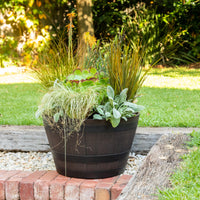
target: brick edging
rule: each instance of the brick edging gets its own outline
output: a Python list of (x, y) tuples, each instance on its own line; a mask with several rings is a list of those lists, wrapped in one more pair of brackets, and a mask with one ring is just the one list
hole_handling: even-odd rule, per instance
[(60, 175), (55, 171), (40, 171), (32, 172), (28, 171), (12, 170), (13, 171), (0, 170), (0, 200), (9, 199), (16, 200), (20, 199), (23, 200), (63, 200), (89, 200), (115, 200), (119, 195), (123, 189), (127, 184), (132, 176), (130, 175), (125, 175), (117, 176), (109, 178), (101, 179), (85, 179), (71, 178)]

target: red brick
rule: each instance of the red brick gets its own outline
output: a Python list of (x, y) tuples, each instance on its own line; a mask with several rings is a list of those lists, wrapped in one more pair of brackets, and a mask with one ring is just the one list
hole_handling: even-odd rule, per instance
[(132, 175), (121, 175), (119, 179), (118, 178), (117, 183), (128, 183), (129, 181), (132, 177)]
[(34, 182), (37, 180), (47, 172), (45, 171), (38, 171), (34, 172), (28, 176), (24, 178), (20, 181), (20, 199), (23, 200), (34, 200)]
[(6, 200), (20, 199), (19, 198), (19, 184), (23, 177), (27, 177), (32, 172), (28, 171), (20, 171), (22, 172), (18, 173), (10, 178), (5, 182), (5, 186)]
[(117, 199), (117, 198), (120, 194), (129, 181), (132, 176), (130, 175), (121, 175), (120, 177), (111, 189), (111, 200), (113, 200)]
[(94, 180), (96, 179), (92, 180), (85, 180), (80, 186), (80, 200), (94, 200), (95, 198), (95, 188), (98, 182), (98, 180)]
[(66, 183), (65, 188), (65, 200), (80, 200), (80, 187), (81, 183), (85, 180), (84, 179), (72, 178), (71, 180)]
[(5, 198), (5, 181), (9, 178), (20, 172), (20, 171), (15, 170), (11, 171), (9, 171), (1, 170), (0, 173), (0, 200), (4, 200)]
[(58, 175), (54, 180), (50, 182), (50, 199), (53, 200), (63, 200), (64, 198), (65, 186), (66, 182), (70, 180), (70, 178), (69, 177), (61, 176), (63, 175)]
[(58, 173), (55, 171), (49, 171), (43, 175), (40, 179), (35, 182), (34, 187), (34, 194), (35, 200), (49, 200), (50, 196), (49, 198), (49, 185), (52, 180), (56, 178), (57, 175), (58, 177)]
[(110, 200), (111, 198), (111, 189), (112, 187), (119, 177), (120, 176), (114, 176), (116, 177), (107, 178), (100, 180), (96, 186), (95, 193), (95, 200)]

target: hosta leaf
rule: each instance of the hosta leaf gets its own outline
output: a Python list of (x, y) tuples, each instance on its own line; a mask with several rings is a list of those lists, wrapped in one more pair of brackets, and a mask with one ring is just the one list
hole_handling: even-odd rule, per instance
[(119, 111), (114, 108), (113, 109), (113, 117), (117, 119), (121, 118), (121, 115)]

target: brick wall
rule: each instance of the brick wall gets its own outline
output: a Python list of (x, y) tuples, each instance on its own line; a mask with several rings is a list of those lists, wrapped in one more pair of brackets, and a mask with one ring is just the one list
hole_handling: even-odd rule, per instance
[(83, 200), (115, 200), (119, 195), (124, 187), (125, 187), (132, 176), (128, 175), (115, 176), (110, 178), (100, 179), (83, 179), (71, 178), (60, 175), (55, 171), (38, 171), (34, 172), (24, 171), (17, 171), (19, 170), (12, 171), (0, 170), (0, 200), (19, 200), (17, 199), (26, 200)]

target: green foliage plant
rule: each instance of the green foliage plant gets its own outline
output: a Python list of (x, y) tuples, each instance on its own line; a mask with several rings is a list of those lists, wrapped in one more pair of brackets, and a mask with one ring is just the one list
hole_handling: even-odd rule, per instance
[(97, 77), (96, 69), (93, 68), (89, 70), (84, 70), (76, 69), (72, 74), (68, 75), (65, 82), (61, 82), (57, 80), (55, 81), (53, 87), (49, 88), (49, 92), (45, 94), (43, 98), (36, 114), (37, 117), (42, 116), (53, 126), (53, 124), (58, 122), (64, 125), (67, 136), (70, 136), (74, 131), (77, 132), (79, 131), (85, 119), (89, 117), (92, 113), (94, 109), (99, 103), (103, 101), (105, 91), (105, 87), (104, 82), (100, 81)]
[(98, 114), (94, 114), (93, 118), (99, 120), (106, 119), (106, 121), (110, 121), (112, 125), (114, 128), (118, 126), (121, 120), (122, 119), (126, 121), (128, 120), (126, 119), (134, 116), (145, 107), (138, 105), (137, 105), (129, 101), (127, 101), (127, 93), (128, 89), (127, 88), (122, 90), (120, 94), (115, 96), (115, 94), (113, 89), (111, 86), (107, 86), (107, 93), (108, 101), (103, 105), (98, 105), (96, 108), (96, 110)]
[(150, 68), (144, 71), (143, 72), (143, 68), (145, 65), (145, 61), (146, 57), (145, 50), (140, 44), (139, 42), (135, 44), (132, 49), (130, 46), (123, 45), (121, 44), (119, 39), (115, 37), (115, 39), (108, 48), (108, 53), (106, 66), (108, 74), (111, 87), (114, 89), (116, 95), (120, 94), (121, 91), (126, 88), (128, 89), (127, 97), (128, 101), (130, 99), (135, 100), (140, 89), (146, 77), (147, 72), (151, 69)]
[(39, 54), (38, 61), (34, 67), (33, 66), (33, 70), (35, 73), (37, 78), (45, 88), (51, 87), (56, 79), (60, 80), (64, 80), (66, 76), (70, 74), (77, 68), (78, 64), (76, 56), (73, 51), (72, 30), (72, 20), (73, 14), (68, 17), (70, 18), (70, 22), (68, 32), (68, 46), (66, 45), (65, 38), (64, 40), (62, 35), (57, 41), (53, 41), (52, 44), (47, 44), (45, 49)]
[(95, 80), (93, 81), (97, 80), (97, 70), (94, 68), (89, 68), (91, 69), (87, 70), (76, 69), (73, 74), (71, 74), (68, 76), (67, 77), (66, 81), (73, 83), (73, 82), (78, 83), (84, 82), (92, 80)]
[[(139, 40), (141, 41), (141, 45), (145, 47), (147, 56), (146, 60), (147, 64), (152, 61), (153, 57), (157, 56), (158, 52), (158, 49), (161, 41), (160, 34), (164, 35), (163, 31), (161, 34), (159, 27), (160, 26), (161, 26), (159, 15), (156, 14), (156, 10), (154, 9), (149, 9), (147, 8), (145, 3), (143, 2), (139, 2), (131, 8), (129, 12), (123, 20), (123, 24), (124, 30), (126, 37), (126, 42), (130, 43), (131, 40), (133, 44)], [(166, 24), (162, 24), (163, 27)]]
[(68, 57), (69, 52), (67, 47), (63, 39), (59, 39), (58, 43), (55, 42), (51, 45), (46, 46), (45, 50), (42, 51), (38, 56), (38, 60), (37, 64), (33, 67), (33, 71), (35, 72), (36, 77), (45, 88), (47, 88), (51, 87), (56, 79), (61, 80), (65, 80), (66, 76), (73, 72), (73, 71), (77, 66), (74, 61), (74, 57)]
[(187, 34), (187, 29), (179, 29), (173, 21), (172, 18), (172, 12), (168, 14), (157, 13), (157, 9), (153, 7), (149, 9), (144, 2), (139, 2), (132, 8), (129, 14), (124, 20), (124, 30), (126, 34), (127, 40), (135, 43), (135, 41), (140, 40), (143, 47), (145, 47), (146, 55), (147, 56), (145, 65), (147, 65), (156, 59), (161, 58), (160, 62), (164, 65), (167, 65), (180, 62), (184, 63), (193, 62), (195, 61), (195, 59), (183, 52), (183, 47), (186, 45), (187, 41), (182, 39)]

